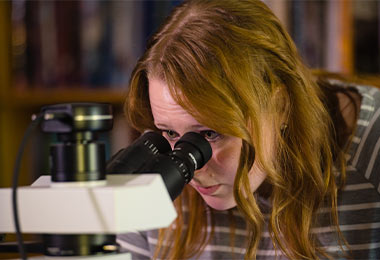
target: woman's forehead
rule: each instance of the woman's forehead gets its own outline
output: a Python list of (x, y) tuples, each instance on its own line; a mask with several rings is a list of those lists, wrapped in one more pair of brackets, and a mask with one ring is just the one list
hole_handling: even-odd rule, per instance
[(167, 85), (164, 81), (159, 79), (151, 78), (149, 81), (149, 98), (153, 116), (156, 123), (169, 124), (175, 124), (180, 122), (190, 124), (195, 124), (199, 125), (196, 119), (192, 116), (182, 107), (174, 100)]
[(178, 105), (176, 101), (173, 98), (171, 94), (168, 86), (166, 82), (163, 80), (156, 77), (151, 77), (147, 80), (149, 80), (149, 92), (150, 102), (160, 102), (158, 103), (164, 102), (167, 104), (174, 105)]

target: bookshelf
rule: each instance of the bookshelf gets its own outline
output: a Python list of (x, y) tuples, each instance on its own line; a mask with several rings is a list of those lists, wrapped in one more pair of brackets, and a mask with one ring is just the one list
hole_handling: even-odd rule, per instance
[(34, 107), (38, 107), (38, 106), (58, 103), (75, 102), (81, 102), (84, 100), (88, 100), (94, 102), (99, 102), (110, 103), (119, 106), (124, 102), (125, 98), (125, 94), (122, 89), (118, 90), (108, 90), (106, 87), (94, 90), (84, 89), (80, 87), (76, 88), (66, 88), (64, 87), (59, 89), (49, 89), (37, 88), (33, 90), (15, 91), (11, 91), (9, 94), (10, 100), (14, 100), (13, 106), (21, 108)]

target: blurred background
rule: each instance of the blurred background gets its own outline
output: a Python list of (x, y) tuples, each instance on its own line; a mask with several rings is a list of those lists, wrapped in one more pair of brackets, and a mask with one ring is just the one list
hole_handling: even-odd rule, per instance
[[(109, 1), (85, 0), (81, 1), (25, 0), (1, 0), (0, 5), (0, 187), (9, 187), (17, 150), (32, 114), (38, 112), (42, 106), (55, 103), (83, 101), (111, 103), (114, 107), (115, 117), (114, 130), (101, 136), (107, 145), (107, 157), (132, 141), (137, 136), (126, 124), (122, 114), (122, 109), (130, 73), (145, 47), (146, 41), (173, 8), (181, 2), (169, 0), (163, 1)], [(379, 85), (380, 60), (379, 53), (380, 27), (379, 21), (380, 1), (370, 0), (266, 0), (267, 5), (277, 14), (294, 40), (306, 64), (311, 67), (368, 79), (372, 84)], [(48, 146), (55, 138), (36, 131), (29, 143), (22, 163), (20, 185), (30, 185), (40, 174), (49, 174)]]

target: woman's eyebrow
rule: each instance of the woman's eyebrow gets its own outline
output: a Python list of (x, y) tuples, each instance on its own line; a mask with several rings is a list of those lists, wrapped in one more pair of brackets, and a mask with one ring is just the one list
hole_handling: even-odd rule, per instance
[(157, 123), (155, 124), (157, 128), (166, 128), (164, 129), (170, 128), (168, 125), (160, 123)]
[[(187, 127), (188, 131), (204, 131), (209, 130), (211, 129), (203, 125), (199, 124), (193, 124), (195, 125), (190, 125)], [(174, 130), (175, 127), (172, 125), (170, 126), (164, 123), (155, 123), (155, 126), (160, 129), (170, 130)]]
[(206, 126), (199, 124), (194, 125), (190, 126), (193, 128), (206, 128), (208, 127), (204, 127)]

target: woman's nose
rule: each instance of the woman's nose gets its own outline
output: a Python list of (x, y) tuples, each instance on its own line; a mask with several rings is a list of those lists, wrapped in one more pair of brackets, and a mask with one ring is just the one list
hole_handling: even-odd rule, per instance
[(205, 164), (201, 169), (195, 170), (194, 175), (198, 175), (204, 173), (202, 172), (206, 172), (208, 168), (209, 162)]

